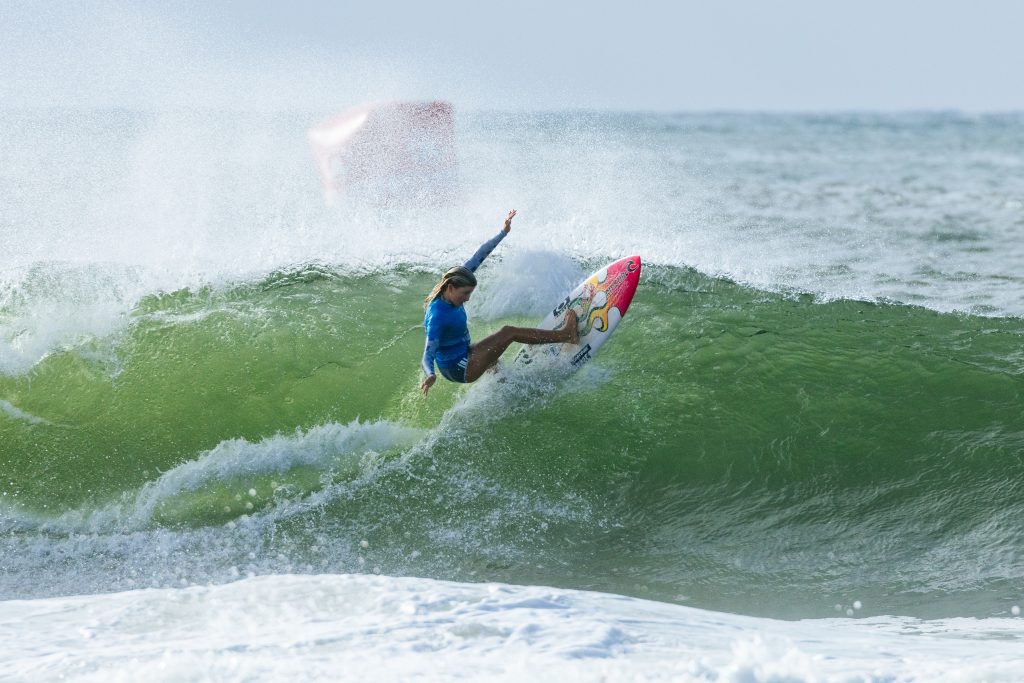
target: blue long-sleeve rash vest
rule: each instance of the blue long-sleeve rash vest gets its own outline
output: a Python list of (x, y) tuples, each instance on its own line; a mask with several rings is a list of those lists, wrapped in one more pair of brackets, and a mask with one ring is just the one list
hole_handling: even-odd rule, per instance
[[(468, 355), (470, 340), (466, 313), (464, 307), (451, 305), (441, 296), (437, 296), (428, 307), (423, 321), (426, 332), (426, 343), (421, 365), (427, 375), (435, 375), (435, 366), (452, 367)], [(463, 266), (474, 272), (507, 234), (503, 230), (493, 238), (484, 243)]]

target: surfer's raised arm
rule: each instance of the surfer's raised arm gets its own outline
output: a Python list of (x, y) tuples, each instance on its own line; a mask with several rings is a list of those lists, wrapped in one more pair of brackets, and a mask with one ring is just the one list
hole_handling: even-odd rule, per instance
[(470, 298), (477, 284), (474, 272), (511, 229), (511, 223), (516, 214), (514, 208), (506, 218), (502, 230), (494, 238), (483, 244), (465, 264), (448, 270), (426, 298), (424, 324), (426, 340), (421, 366), (426, 376), (420, 386), (425, 396), (436, 381), (435, 368), (448, 380), (459, 383), (473, 382), (494, 365), (512, 342), (527, 344), (574, 343), (578, 341), (577, 318), (575, 311), (567, 311), (562, 329), (537, 329), (506, 326), (476, 344), (471, 344), (464, 305)]
[(471, 258), (464, 263), (464, 267), (474, 272), (511, 230), (511, 222), (517, 211), (513, 208), (509, 213), (504, 223), (502, 230), (494, 237), (483, 244), (474, 254)]

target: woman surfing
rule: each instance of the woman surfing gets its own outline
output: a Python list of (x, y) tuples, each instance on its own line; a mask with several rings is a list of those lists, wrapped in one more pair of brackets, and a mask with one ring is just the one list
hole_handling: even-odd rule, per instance
[(464, 265), (449, 269), (426, 298), (424, 325), (427, 339), (421, 365), (426, 375), (421, 387), (425, 396), (436, 381), (435, 366), (447, 380), (459, 383), (472, 383), (495, 364), (512, 342), (527, 344), (574, 343), (578, 341), (577, 314), (570, 310), (566, 315), (564, 328), (556, 330), (547, 330), (506, 326), (475, 344), (471, 344), (464, 305), (470, 298), (477, 284), (474, 272), (511, 230), (511, 222), (516, 213), (514, 208), (508, 215), (501, 231), (492, 239), (484, 243)]

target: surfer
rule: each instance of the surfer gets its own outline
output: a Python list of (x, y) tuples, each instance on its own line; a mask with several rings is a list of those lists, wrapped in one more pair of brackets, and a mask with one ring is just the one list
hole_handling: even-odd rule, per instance
[(512, 342), (527, 344), (574, 343), (578, 341), (577, 318), (575, 311), (568, 311), (563, 329), (549, 330), (505, 326), (495, 333), (475, 344), (471, 344), (464, 305), (470, 298), (477, 284), (474, 272), (511, 230), (511, 222), (517, 212), (514, 208), (508, 215), (500, 232), (492, 239), (484, 243), (464, 265), (448, 269), (426, 298), (424, 325), (426, 332), (426, 343), (421, 365), (426, 375), (421, 387), (425, 396), (436, 381), (435, 365), (446, 379), (459, 383), (469, 383), (474, 381), (495, 364)]

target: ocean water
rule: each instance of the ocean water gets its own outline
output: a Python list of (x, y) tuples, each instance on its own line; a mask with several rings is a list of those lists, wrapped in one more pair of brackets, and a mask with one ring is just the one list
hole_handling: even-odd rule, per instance
[[(352, 197), (326, 207), (304, 134), (324, 113), (149, 112), (45, 110), (0, 113), (0, 384), (0, 680), (335, 680), (340, 672), (384, 679), (780, 681), (1024, 681), (1024, 383), (1024, 116), (945, 113), (872, 115), (458, 113), (458, 182), (441, 203), (427, 194)], [(467, 257), (517, 207), (512, 233), (478, 272), (481, 284), (468, 307), (472, 335), (536, 321), (587, 272), (622, 255), (640, 253), (645, 269), (630, 312), (602, 352), (573, 376), (509, 365), (469, 387), (439, 383), (426, 399), (419, 393), (423, 298), (441, 271)]]

